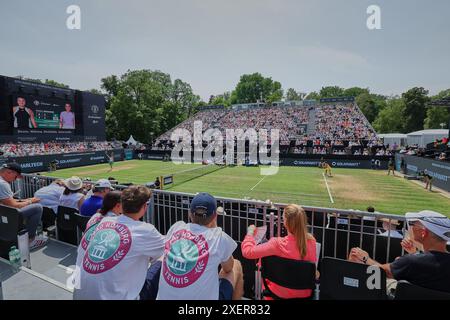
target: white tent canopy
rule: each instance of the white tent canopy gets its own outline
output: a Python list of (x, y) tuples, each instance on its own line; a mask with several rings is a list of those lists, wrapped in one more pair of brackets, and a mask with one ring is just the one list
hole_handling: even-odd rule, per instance
[(125, 142), (129, 145), (135, 145), (133, 146), (137, 145), (138, 142), (134, 139), (132, 135), (131, 135), (127, 142)]
[(445, 137), (448, 137), (449, 133), (449, 129), (430, 129), (426, 130), (423, 130), (414, 132), (407, 134), (407, 144), (409, 145), (413, 145), (417, 144), (420, 147), (424, 147), (429, 143), (433, 142), (437, 139), (440, 140)]

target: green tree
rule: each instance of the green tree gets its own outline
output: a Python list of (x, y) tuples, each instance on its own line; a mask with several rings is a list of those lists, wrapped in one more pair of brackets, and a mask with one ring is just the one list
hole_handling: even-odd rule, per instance
[(321, 98), (320, 94), (316, 93), (318, 92), (313, 91), (306, 95), (305, 100), (319, 100)]
[(214, 95), (211, 96), (209, 102), (210, 105), (219, 105), (230, 106), (231, 104), (231, 93), (227, 91), (227, 92), (224, 93), (219, 95), (214, 96)]
[(329, 86), (325, 87), (321, 87), (323, 88), (320, 90), (320, 98), (327, 98), (342, 97), (346, 94), (343, 93), (345, 92), (344, 89), (338, 86)]
[(403, 98), (396, 98), (392, 99), (386, 101), (386, 107), (381, 110), (373, 123), (373, 126), (376, 131), (380, 133), (401, 133), (405, 132), (403, 126), (404, 122), (403, 120), (405, 105)]
[[(443, 123), (445, 124), (444, 128), (448, 126), (450, 115), (450, 108), (442, 107), (428, 107), (427, 112), (427, 116), (424, 122), (424, 129), (436, 129), (441, 128), (441, 124)], [(450, 97), (450, 89), (447, 89), (440, 92), (435, 96), (431, 97), (431, 101)]]
[(232, 94), (232, 103), (253, 103), (261, 99), (267, 102), (277, 101), (281, 100), (283, 96), (283, 92), (282, 88), (281, 83), (277, 81), (273, 81), (270, 77), (266, 78), (259, 73), (255, 73), (251, 74), (246, 74), (241, 76), (240, 80)]
[(303, 99), (304, 94), (296, 91), (295, 89), (291, 88), (289, 88), (286, 93), (286, 100), (289, 101), (299, 101)]
[(411, 132), (421, 130), (424, 128), (424, 122), (426, 115), (426, 105), (429, 100), (428, 96), (428, 91), (421, 87), (415, 87), (402, 94), (402, 99), (403, 97), (405, 103), (404, 116), (405, 125), (404, 126), (406, 132)]
[(362, 112), (366, 117), (371, 124), (375, 120), (379, 113), (381, 109), (383, 109), (386, 105), (385, 97), (373, 94), (367, 92), (363, 92), (357, 96), (355, 100)]
[(131, 134), (137, 139), (143, 142), (149, 142), (164, 132), (174, 127), (195, 111), (196, 105), (200, 102), (200, 98), (192, 93), (190, 85), (178, 79), (172, 82), (170, 76), (160, 71), (143, 70), (129, 71), (120, 77), (112, 76), (102, 79), (102, 88), (106, 91), (107, 101), (106, 122), (108, 139), (113, 137), (124, 141)]
[(343, 95), (347, 97), (355, 97), (355, 98), (363, 94), (369, 94), (370, 92), (368, 88), (353, 87), (351, 88), (345, 89)]

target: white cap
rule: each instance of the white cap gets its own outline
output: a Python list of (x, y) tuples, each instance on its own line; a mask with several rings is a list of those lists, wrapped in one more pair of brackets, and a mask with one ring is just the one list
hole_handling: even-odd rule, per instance
[(428, 210), (417, 212), (409, 212), (405, 214), (406, 221), (418, 221), (427, 229), (431, 232), (443, 239), (450, 242), (450, 219), (447, 217), (437, 212), (432, 211)]
[(114, 190), (114, 189), (111, 184), (109, 180), (105, 179), (101, 179), (96, 182), (95, 187), (100, 188), (109, 188), (110, 190)]

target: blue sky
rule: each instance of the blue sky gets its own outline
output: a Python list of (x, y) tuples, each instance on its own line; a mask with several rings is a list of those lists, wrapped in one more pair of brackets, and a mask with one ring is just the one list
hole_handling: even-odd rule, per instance
[[(414, 86), (423, 86), (433, 94), (450, 87), (450, 18), (450, 1), (445, 0), (259, 0), (72, 0), (0, 1), (0, 74), (11, 76), (21, 75), (32, 78), (53, 79), (79, 89), (99, 88), (101, 78), (113, 74), (119, 75), (130, 69), (150, 69), (164, 71), (191, 84), (195, 93), (206, 99), (211, 95), (233, 89), (243, 73), (259, 72), (281, 82), (284, 89), (291, 87), (303, 92), (317, 91), (323, 86), (330, 85), (370, 87), (371, 91), (388, 95), (401, 93)], [(81, 30), (67, 30), (66, 25), (66, 9), (71, 3), (81, 7)], [(381, 30), (367, 30), (367, 6), (377, 4), (381, 9)]]

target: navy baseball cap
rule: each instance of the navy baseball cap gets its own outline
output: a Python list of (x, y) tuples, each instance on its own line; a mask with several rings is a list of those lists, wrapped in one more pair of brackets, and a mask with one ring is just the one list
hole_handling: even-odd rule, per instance
[(216, 212), (217, 206), (216, 199), (211, 195), (207, 193), (198, 193), (193, 199), (190, 206), (190, 210), (192, 214), (207, 217), (214, 215)]
[(14, 171), (18, 173), (19, 175), (20, 176), (22, 172), (21, 166), (19, 164), (12, 162), (4, 164), (0, 167), (3, 168), (8, 169)]

